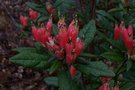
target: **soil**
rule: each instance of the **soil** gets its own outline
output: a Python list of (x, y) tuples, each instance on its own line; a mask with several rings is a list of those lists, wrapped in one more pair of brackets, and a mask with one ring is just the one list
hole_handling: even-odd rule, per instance
[(9, 61), (9, 58), (15, 54), (16, 53), (11, 50), (14, 48), (22, 46), (32, 46), (33, 44), (32, 40), (30, 39), (19, 38), (20, 32), (20, 30), (17, 30), (15, 26), (15, 23), (19, 22), (19, 15), (27, 11), (27, 9), (25, 3), (28, 1), (35, 1), (33, 0), (0, 0), (0, 90), (56, 90), (55, 88), (51, 86), (47, 86), (45, 82), (43, 81), (44, 77), (48, 76), (48, 73), (45, 71), (41, 71), (30, 69), (23, 68), (22, 66), (18, 66), (14, 64)]

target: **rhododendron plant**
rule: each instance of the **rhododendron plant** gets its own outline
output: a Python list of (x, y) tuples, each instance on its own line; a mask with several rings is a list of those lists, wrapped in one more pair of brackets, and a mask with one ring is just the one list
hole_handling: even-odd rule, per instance
[(32, 42), (34, 43), (32, 47), (24, 47), (13, 49), (17, 52), (15, 56), (11, 57), (10, 61), (16, 64), (23, 66), (27, 68), (39, 69), (47, 72), (48, 76), (44, 77), (45, 84), (56, 87), (56, 90), (118, 90), (135, 90), (135, 84), (134, 82), (135, 78), (135, 64), (135, 49), (134, 30), (135, 26), (134, 21), (134, 14), (128, 14), (134, 11), (132, 3), (134, 1), (126, 0), (65, 0), (51, 0), (45, 1), (41, 0), (40, 3), (27, 2), (26, 4), (29, 8), (27, 13), (20, 15), (20, 25), (23, 26), (19, 29), (24, 30), (20, 33), (23, 34), (25, 38), (32, 38)]

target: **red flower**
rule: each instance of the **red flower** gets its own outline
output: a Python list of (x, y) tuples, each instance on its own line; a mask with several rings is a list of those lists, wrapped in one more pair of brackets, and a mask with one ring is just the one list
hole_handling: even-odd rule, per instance
[(127, 28), (123, 28), (122, 33), (122, 38), (125, 44), (128, 40), (128, 33), (126, 29)]
[(58, 34), (58, 37), (57, 37), (59, 44), (62, 48), (65, 48), (68, 41), (67, 31), (65, 30), (60, 30)]
[(51, 14), (53, 14), (53, 11), (52, 6), (48, 1), (46, 4), (46, 10)]
[(121, 29), (122, 28), (118, 27), (117, 23), (115, 26), (114, 33), (114, 39), (117, 40), (120, 38), (121, 33)]
[(77, 39), (75, 47), (75, 52), (77, 55), (78, 56), (81, 52), (84, 46), (84, 44), (81, 40)]
[(73, 64), (75, 62), (77, 55), (75, 54), (69, 53), (71, 54), (66, 54), (66, 63), (69, 64)]
[(100, 77), (100, 79), (102, 82), (102, 84), (107, 83), (109, 83), (112, 78), (108, 77)]
[(60, 18), (60, 19), (57, 24), (58, 29), (59, 31), (62, 30), (67, 30), (65, 20), (64, 18)]
[(72, 53), (74, 47), (72, 43), (70, 44), (66, 44), (66, 54), (68, 54)]
[(129, 26), (128, 29), (124, 28), (123, 27), (122, 33), (122, 37), (127, 49), (132, 49), (133, 47), (133, 31), (131, 26)]
[(24, 16), (20, 16), (20, 22), (23, 27), (26, 27), (28, 24), (28, 17)]
[(50, 37), (50, 32), (49, 34), (45, 28), (40, 28), (39, 31), (39, 39), (40, 37), (39, 41), (43, 44), (46, 45), (47, 42), (49, 37)]
[(72, 65), (71, 67), (70, 65), (70, 73), (71, 77), (74, 77), (75, 76), (77, 72), (76, 68)]
[(127, 49), (132, 49), (133, 47), (133, 39), (128, 39), (125, 43)]
[(98, 90), (110, 90), (110, 87), (108, 83), (103, 84), (102, 86), (100, 86)]
[(38, 16), (38, 12), (35, 11), (31, 9), (29, 11), (29, 15), (32, 20), (36, 19)]
[(78, 34), (78, 29), (79, 29), (74, 19), (70, 24), (68, 28), (68, 36), (71, 40), (73, 44), (75, 44)]
[(55, 54), (59, 59), (63, 59), (64, 57), (64, 51), (62, 50), (56, 50)]
[(127, 28), (128, 36), (131, 38), (133, 38), (133, 29), (129, 24), (128, 30)]
[(38, 36), (37, 29), (34, 25), (32, 28), (32, 32), (33, 36), (36, 41), (38, 40)]
[(46, 30), (45, 28), (41, 28), (37, 29), (34, 25), (32, 28), (32, 33), (34, 37), (34, 39), (38, 42), (42, 43), (42, 44), (46, 45), (47, 41), (48, 41), (48, 37), (50, 37), (50, 35)]
[(46, 25), (46, 27), (49, 33), (52, 34), (52, 19), (49, 19), (49, 20)]
[(116, 86), (112, 89), (115, 90), (120, 90), (119, 86)]

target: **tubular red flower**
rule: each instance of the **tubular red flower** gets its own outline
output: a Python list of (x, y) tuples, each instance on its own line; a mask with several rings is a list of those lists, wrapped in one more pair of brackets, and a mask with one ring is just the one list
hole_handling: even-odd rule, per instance
[(46, 27), (49, 33), (52, 34), (52, 19), (49, 19), (49, 20), (46, 25)]
[(72, 21), (69, 26), (68, 29), (68, 36), (71, 40), (73, 44), (74, 43), (75, 44), (78, 34), (78, 29), (79, 29), (75, 21), (76, 20), (72, 20)]
[(133, 39), (128, 39), (125, 43), (127, 49), (132, 49), (133, 47)]
[(128, 41), (128, 33), (126, 29), (127, 28), (123, 28), (122, 33), (122, 38), (125, 43)]
[(128, 36), (131, 38), (133, 38), (133, 28), (129, 25), (128, 29), (127, 27)]
[(40, 28), (41, 31), (39, 35), (40, 35), (39, 38), (40, 36), (40, 40), (42, 44), (46, 45), (47, 42), (49, 37), (50, 37), (50, 33), (48, 32), (47, 31), (45, 28)]
[(75, 76), (77, 72), (76, 68), (72, 65), (70, 67), (70, 73), (71, 77), (74, 77)]
[(53, 13), (52, 9), (52, 5), (50, 4), (48, 4), (46, 8), (49, 13), (52, 14)]
[(107, 83), (109, 83), (112, 78), (110, 77), (100, 77), (100, 79), (102, 82), (102, 84)]
[(115, 90), (120, 90), (119, 86), (117, 85), (112, 89)]
[(20, 22), (23, 27), (26, 27), (28, 24), (28, 17), (24, 16), (20, 16)]
[(35, 26), (32, 26), (32, 34), (35, 40), (37, 40), (37, 33), (36, 35), (37, 31), (36, 33), (37, 29)]
[(59, 45), (63, 48), (65, 48), (68, 41), (67, 31), (66, 30), (63, 30), (59, 31), (57, 39), (58, 39)]
[(98, 90), (110, 90), (110, 87), (108, 83), (104, 83), (106, 84), (101, 85)]
[(66, 63), (69, 64), (73, 64), (75, 62), (77, 55), (75, 54), (69, 53), (71, 54), (66, 54)]
[(117, 26), (119, 25), (115, 24), (114, 35), (114, 39), (117, 40), (120, 38), (121, 32), (121, 28)]
[(38, 12), (35, 11), (31, 9), (29, 11), (29, 15), (32, 20), (35, 20), (38, 16)]
[(75, 52), (77, 55), (78, 56), (81, 52), (84, 46), (84, 44), (81, 40), (77, 40), (76, 43), (75, 48)]
[(72, 43), (70, 44), (66, 44), (66, 54), (68, 54), (72, 53), (72, 52), (74, 48), (73, 44)]
[(34, 37), (34, 39), (38, 42), (42, 43), (42, 44), (46, 45), (47, 41), (48, 41), (48, 37), (50, 37), (50, 35), (46, 30), (45, 28), (39, 28), (37, 29), (34, 25), (32, 28), (32, 33)]
[(60, 58), (58, 59), (63, 59), (64, 57), (64, 51), (62, 50), (56, 50), (55, 53), (56, 57)]

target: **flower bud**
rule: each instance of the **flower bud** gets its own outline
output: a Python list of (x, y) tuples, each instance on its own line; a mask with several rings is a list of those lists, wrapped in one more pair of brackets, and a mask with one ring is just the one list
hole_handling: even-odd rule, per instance
[(29, 11), (29, 15), (32, 20), (35, 20), (38, 16), (38, 12), (35, 11), (31, 9)]
[(28, 17), (24, 16), (20, 16), (20, 22), (23, 27), (26, 27), (28, 24)]
[(110, 88), (109, 83), (107, 83), (103, 84), (102, 86), (100, 86), (98, 90), (110, 90)]
[(71, 77), (74, 77), (75, 76), (77, 72), (76, 68), (72, 65), (71, 67), (70, 65), (70, 73)]
[(49, 19), (49, 20), (46, 25), (46, 27), (50, 34), (52, 34), (52, 19)]
[(114, 39), (117, 40), (119, 39), (121, 34), (121, 30), (116, 23), (114, 30)]

